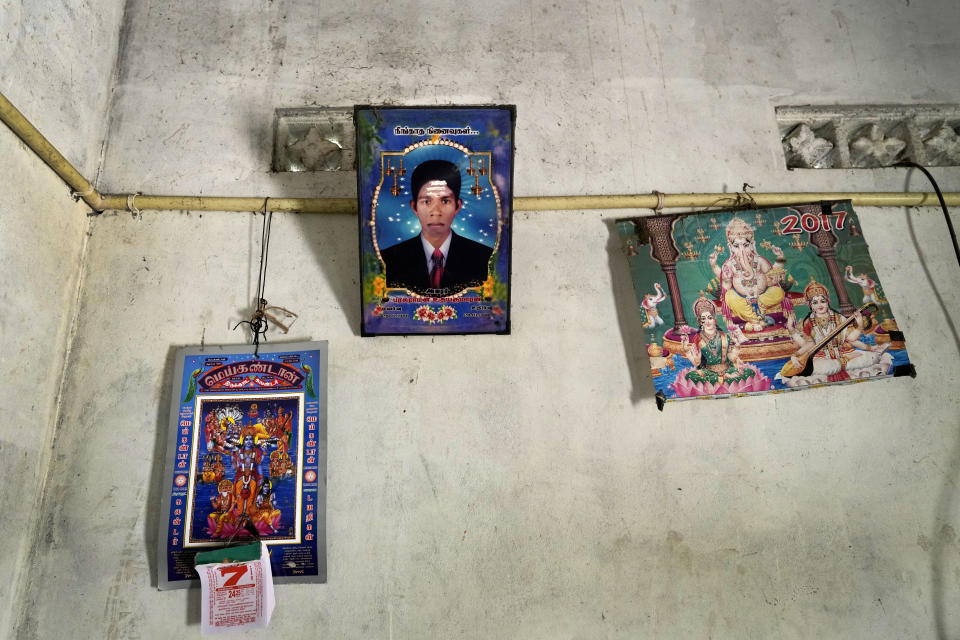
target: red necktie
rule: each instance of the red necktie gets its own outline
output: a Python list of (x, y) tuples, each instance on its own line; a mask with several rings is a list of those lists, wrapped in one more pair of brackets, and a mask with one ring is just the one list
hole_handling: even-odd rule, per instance
[(436, 289), (440, 287), (440, 283), (443, 273), (443, 266), (444, 258), (440, 249), (435, 249), (432, 255), (432, 269), (430, 274), (431, 282), (431, 287)]

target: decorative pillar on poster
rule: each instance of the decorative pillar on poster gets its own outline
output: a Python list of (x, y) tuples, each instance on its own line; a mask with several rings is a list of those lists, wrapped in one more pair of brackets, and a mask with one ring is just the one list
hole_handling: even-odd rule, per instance
[(687, 327), (679, 285), (676, 274), (676, 261), (679, 254), (671, 236), (672, 226), (678, 216), (666, 215), (652, 217), (647, 222), (646, 229), (649, 234), (651, 249), (651, 255), (655, 261), (659, 263), (667, 282), (674, 315), (674, 329), (681, 332), (686, 331)]

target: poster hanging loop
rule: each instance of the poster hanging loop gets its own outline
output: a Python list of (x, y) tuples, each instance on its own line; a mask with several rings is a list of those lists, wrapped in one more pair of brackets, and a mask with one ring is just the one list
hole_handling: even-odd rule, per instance
[(265, 312), (267, 301), (264, 297), (265, 293), (265, 284), (268, 261), (270, 236), (273, 212), (268, 210), (269, 197), (265, 197), (263, 202), (262, 213), (264, 217), (261, 239), (261, 251), (256, 298), (256, 308), (250, 320), (240, 321), (234, 327), (234, 331), (242, 324), (248, 324), (253, 335), (254, 357), (259, 357), (259, 346), (261, 335), (266, 342), (266, 335), (268, 328), (267, 314)]
[(657, 202), (654, 208), (653, 207), (654, 214), (658, 216), (662, 214), (662, 210), (664, 206), (664, 194), (654, 189), (651, 193), (657, 197)]
[(755, 187), (745, 182), (742, 185), (742, 191), (737, 194), (737, 207), (755, 209), (758, 207), (754, 196), (747, 191)]
[(133, 194), (128, 194), (126, 198), (127, 210), (131, 212), (135, 216), (141, 216), (141, 210), (136, 207), (135, 203), (136, 197), (142, 195), (141, 191)]
[(740, 192), (736, 192), (731, 196), (727, 196), (719, 198), (709, 205), (696, 211), (702, 213), (729, 211), (738, 211), (746, 209), (754, 210), (760, 207), (753, 195), (748, 190), (755, 187), (744, 181)]

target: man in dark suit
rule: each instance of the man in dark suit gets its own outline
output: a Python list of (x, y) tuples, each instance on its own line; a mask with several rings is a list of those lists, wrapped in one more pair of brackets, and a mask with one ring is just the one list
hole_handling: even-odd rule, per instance
[(418, 165), (411, 175), (411, 193), (414, 197), (410, 204), (421, 225), (421, 233), (415, 237), (380, 251), (386, 267), (387, 286), (405, 288), (424, 295), (442, 296), (455, 294), (468, 287), (479, 286), (488, 276), (488, 263), (493, 251), (490, 247), (456, 234), (451, 229), (452, 222), (463, 206), (460, 196), (461, 176), (457, 166), (445, 160), (429, 160)]

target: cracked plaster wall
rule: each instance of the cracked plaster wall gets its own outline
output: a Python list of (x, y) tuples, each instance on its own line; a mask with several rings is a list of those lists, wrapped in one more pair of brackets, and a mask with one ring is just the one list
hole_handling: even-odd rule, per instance
[[(0, 637), (8, 636), (22, 610), (17, 597), (34, 534), (57, 412), (57, 401), (69, 343), (70, 324), (76, 307), (88, 208), (71, 200), (68, 187), (5, 127), (0, 125), (0, 174), (5, 182), (0, 199), (0, 272), (4, 273), (0, 288), (0, 394), (5, 416), (0, 427), (0, 536), (5, 550), (0, 561)], [(117, 56), (123, 0), (0, 0), (0, 91), (87, 177), (95, 179), (105, 135), (110, 83)]]
[[(516, 215), (512, 336), (359, 339), (355, 217), (275, 215), (268, 299), (301, 315), (289, 338), (331, 340), (328, 451), (328, 585), (283, 585), (270, 631), (250, 637), (424, 638), (777, 637), (903, 638), (960, 633), (957, 546), (960, 400), (952, 391), (960, 381), (956, 264), (936, 210), (859, 209), (863, 229), (920, 376), (781, 396), (654, 406), (635, 301), (612, 220), (623, 213), (561, 212)], [(781, 103), (960, 102), (953, 76), (960, 8), (952, 2), (869, 4), (851, 1), (801, 6), (794, 2), (464, 3), (364, 5), (251, 0), (175, 9), (154, 0), (130, 0), (102, 180), (104, 190), (217, 195), (354, 195), (353, 174), (270, 174), (272, 110), (311, 104), (512, 102), (518, 105), (516, 190), (518, 195), (736, 190), (745, 180), (761, 191), (903, 190), (904, 172), (786, 172), (773, 107)], [(180, 344), (240, 342), (230, 328), (252, 299), (261, 219), (245, 213), (111, 213), (92, 220), (86, 278), (62, 411), (65, 428), (58, 431), (30, 582), (19, 637), (182, 637), (199, 633), (196, 592), (156, 592), (154, 554), (172, 352)], [(944, 190), (960, 190), (960, 171), (937, 170)], [(117, 329), (102, 332), (102, 315)]]
[(0, 126), (0, 171), (9, 186), (0, 193), (0, 236), (4, 243), (0, 255), (0, 377), (0, 402), (4, 408), (4, 418), (0, 423), (0, 468), (2, 472), (0, 503), (0, 540), (4, 540), (4, 552), (0, 557), (0, 637), (12, 626), (20, 574), (32, 540), (33, 524), (39, 507), (41, 486), (56, 415), (56, 402), (63, 371), (72, 311), (75, 307), (87, 221), (85, 206), (74, 203), (62, 182), (4, 126)]
[(106, 121), (117, 54), (124, 0), (0, 0), (0, 90), (83, 175), (92, 181), (97, 177), (102, 146), (106, 135)]

